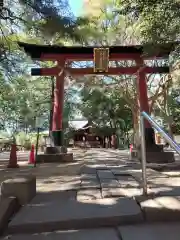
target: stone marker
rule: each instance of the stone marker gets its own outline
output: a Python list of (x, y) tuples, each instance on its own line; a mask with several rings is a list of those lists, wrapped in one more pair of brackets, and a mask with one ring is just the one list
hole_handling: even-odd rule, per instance
[(33, 176), (28, 176), (30, 177), (25, 177), (10, 179), (4, 181), (1, 185), (1, 192), (2, 198), (11, 197), (11, 196), (16, 197), (21, 205), (24, 205), (28, 203), (36, 194), (36, 178)]

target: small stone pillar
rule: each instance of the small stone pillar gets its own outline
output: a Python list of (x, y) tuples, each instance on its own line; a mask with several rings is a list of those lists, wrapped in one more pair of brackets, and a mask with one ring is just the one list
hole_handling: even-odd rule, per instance
[(1, 196), (2, 198), (11, 197), (16, 197), (21, 205), (24, 205), (31, 201), (35, 196), (36, 194), (36, 178), (33, 176), (29, 176), (27, 177), (23, 177), (5, 180), (1, 185)]

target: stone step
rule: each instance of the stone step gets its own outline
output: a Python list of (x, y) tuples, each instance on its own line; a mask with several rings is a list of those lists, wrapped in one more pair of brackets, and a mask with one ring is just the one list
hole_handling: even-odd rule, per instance
[(140, 208), (136, 201), (130, 198), (111, 198), (107, 199), (84, 200), (79, 202), (73, 200), (61, 201), (59, 199), (52, 201), (33, 204), (29, 204), (23, 207), (19, 212), (12, 220), (9, 225), (8, 232), (9, 234), (16, 233), (32, 233), (48, 231), (52, 231), (66, 229), (78, 229), (98, 227), (106, 227), (117, 226), (123, 224), (128, 224), (142, 222), (143, 220), (143, 216)]
[(111, 228), (105, 229), (107, 228), (101, 228), (100, 229), (96, 229), (76, 230), (59, 231), (51, 232), (46, 232), (34, 234), (19, 234), (11, 236), (8, 239), (8, 235), (1, 239), (3, 240), (7, 239), (16, 240), (40, 240), (44, 239), (49, 240), (60, 240), (58, 239), (65, 240), (71, 240), (69, 239), (78, 240), (93, 240), (91, 239), (100, 240), (120, 240), (119, 238), (116, 230)]

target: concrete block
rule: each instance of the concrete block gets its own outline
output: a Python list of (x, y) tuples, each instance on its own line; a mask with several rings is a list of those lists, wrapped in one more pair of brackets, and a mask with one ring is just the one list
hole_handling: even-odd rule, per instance
[(34, 176), (30, 176), (28, 177), (24, 177), (12, 179), (4, 180), (6, 181), (2, 182), (1, 188), (1, 192), (2, 198), (12, 197), (16, 197), (21, 205), (27, 204), (36, 194), (36, 179)]
[(97, 175), (95, 174), (82, 174), (80, 178), (82, 179), (80, 180), (98, 180), (97, 177)]
[(8, 198), (4, 198), (0, 200), (0, 234), (4, 232), (4, 231), (7, 227), (10, 219), (13, 215), (19, 208), (20, 206), (16, 198), (14, 197), (10, 197)]

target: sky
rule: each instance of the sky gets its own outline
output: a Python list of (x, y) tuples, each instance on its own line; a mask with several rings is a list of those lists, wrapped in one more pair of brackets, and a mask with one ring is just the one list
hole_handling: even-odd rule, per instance
[(83, 4), (83, 0), (69, 0), (69, 4), (72, 10), (72, 11), (76, 17), (80, 15), (81, 13), (82, 8)]

